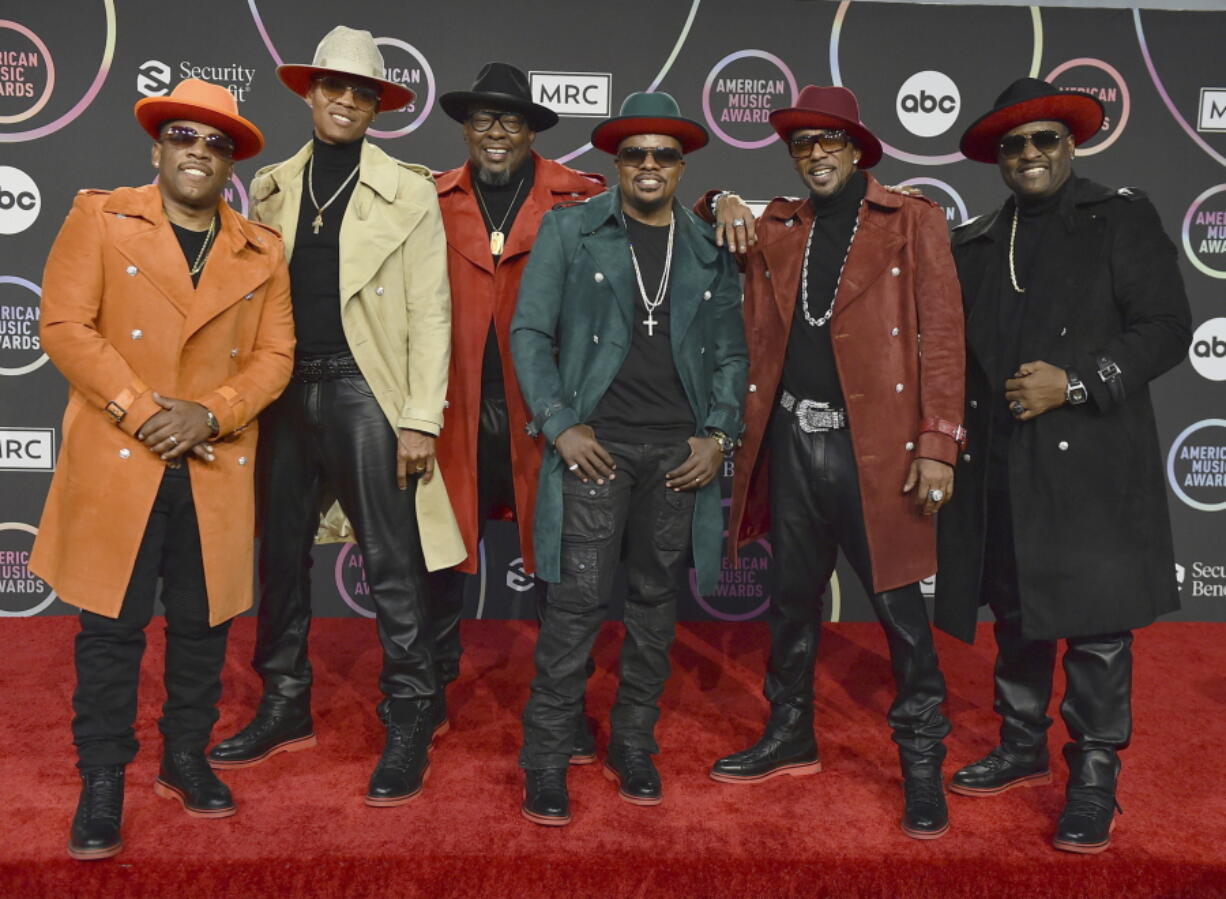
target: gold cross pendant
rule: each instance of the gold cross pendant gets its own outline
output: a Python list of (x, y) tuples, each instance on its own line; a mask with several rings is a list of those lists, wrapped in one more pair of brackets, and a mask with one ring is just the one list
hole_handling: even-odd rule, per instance
[(322, 214), (318, 212), (312, 223), (312, 229), (314, 234), (318, 234), (323, 225)]

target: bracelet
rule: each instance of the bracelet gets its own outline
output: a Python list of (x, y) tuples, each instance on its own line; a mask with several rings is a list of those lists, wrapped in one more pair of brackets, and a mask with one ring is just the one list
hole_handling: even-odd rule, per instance
[(721, 200), (729, 196), (733, 195), (733, 192), (728, 190), (723, 190), (714, 195), (710, 203), (710, 209), (713, 217), (717, 217), (718, 213), (718, 205)]

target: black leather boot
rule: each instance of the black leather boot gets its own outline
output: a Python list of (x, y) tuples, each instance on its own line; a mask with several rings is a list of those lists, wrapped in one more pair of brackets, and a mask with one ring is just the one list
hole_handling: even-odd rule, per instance
[(236, 810), (229, 788), (218, 779), (201, 751), (166, 751), (163, 755), (159, 774), (154, 785), (155, 792), (163, 798), (178, 800), (189, 816), (214, 818), (234, 815)]
[(525, 780), (524, 798), (521, 808), (521, 814), (528, 820), (534, 823), (547, 826), (564, 826), (571, 822), (567, 781), (568, 767), (555, 767), (540, 769), (525, 769)]
[(611, 743), (604, 768), (605, 776), (618, 785), (620, 798), (637, 805), (659, 805), (662, 801), (662, 788), (660, 776), (648, 750)]
[(429, 769), (429, 752), (437, 722), (437, 703), (431, 699), (418, 700), (397, 700), (390, 704), (385, 722), (386, 740), (383, 752), (371, 776), (365, 801), (367, 805), (378, 807), (398, 806), (411, 801), (420, 795)]
[(948, 813), (940, 769), (939, 765), (913, 765), (905, 774), (903, 783), (905, 806), (900, 828), (907, 836), (917, 839), (934, 839), (944, 835), (949, 829)]
[(122, 850), (121, 830), (125, 779), (123, 765), (84, 768), (80, 771), (82, 789), (72, 824), (68, 851), (71, 857), (80, 860), (96, 860), (112, 857)]
[(297, 708), (282, 705), (272, 706), (263, 703), (253, 719), (235, 735), (218, 743), (208, 754), (208, 762), (216, 769), (240, 768), (254, 766), (281, 752), (296, 752), (317, 746), (311, 715)]
[(1103, 852), (1109, 847), (1115, 824), (1115, 812), (1120, 809), (1112, 793), (1105, 790), (1090, 788), (1075, 788), (1069, 790), (1069, 795), (1059, 821), (1053, 844), (1056, 849), (1079, 854), (1095, 854)]
[(984, 796), (1000, 794), (1016, 787), (1035, 786), (1050, 784), (1052, 780), (1050, 766), (1046, 756), (1035, 759), (1017, 759), (1003, 747), (996, 747), (986, 757), (962, 768), (953, 775), (949, 788), (951, 792), (968, 796)]
[(763, 736), (750, 748), (719, 759), (710, 770), (711, 779), (729, 783), (746, 783), (759, 782), (781, 775), (799, 776), (821, 772), (817, 742), (814, 733), (812, 706), (804, 709), (789, 705), (774, 706)]

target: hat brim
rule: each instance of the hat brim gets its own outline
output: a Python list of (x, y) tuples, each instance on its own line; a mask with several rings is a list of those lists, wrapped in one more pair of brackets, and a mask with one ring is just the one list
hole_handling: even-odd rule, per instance
[(991, 111), (973, 122), (964, 133), (960, 141), (960, 150), (968, 159), (989, 164), (997, 163), (998, 144), (1002, 136), (1018, 126), (1037, 121), (1061, 121), (1068, 127), (1073, 136), (1075, 144), (1080, 145), (1100, 130), (1105, 117), (1105, 111), (1100, 101), (1086, 93), (1067, 91), (1026, 100)]
[(846, 131), (853, 139), (862, 153), (856, 165), (859, 169), (870, 169), (880, 161), (883, 155), (883, 148), (879, 140), (867, 129), (857, 122), (838, 116), (822, 113), (809, 109), (793, 107), (773, 111), (769, 117), (769, 122), (781, 139), (787, 144), (792, 133), (801, 129), (840, 129)]
[(514, 95), (497, 92), (453, 91), (439, 96), (439, 105), (450, 118), (462, 123), (467, 121), (469, 108), (475, 103), (486, 103), (518, 112), (523, 114), (532, 130), (538, 132), (547, 130), (557, 124), (559, 120), (558, 114), (549, 108)]
[(155, 140), (160, 139), (160, 129), (165, 122), (178, 120), (198, 122), (215, 128), (229, 136), (235, 143), (234, 161), (239, 161), (255, 156), (264, 148), (264, 138), (260, 130), (248, 120), (240, 116), (232, 116), (212, 108), (164, 97), (148, 97), (136, 102), (135, 115), (142, 128)]
[(620, 116), (609, 119), (595, 127), (591, 135), (591, 142), (594, 147), (615, 156), (620, 143), (628, 137), (641, 134), (662, 134), (676, 138), (681, 143), (683, 153), (689, 153), (704, 147), (709, 141), (709, 134), (703, 126), (691, 120), (679, 117)]
[(378, 112), (386, 112), (399, 110), (412, 103), (416, 96), (415, 92), (400, 84), (343, 70), (296, 64), (286, 64), (277, 67), (276, 74), (283, 84), (296, 94), (305, 97), (309, 91), (312, 79), (317, 75), (328, 74), (351, 78), (360, 78), (379, 85), (381, 90)]

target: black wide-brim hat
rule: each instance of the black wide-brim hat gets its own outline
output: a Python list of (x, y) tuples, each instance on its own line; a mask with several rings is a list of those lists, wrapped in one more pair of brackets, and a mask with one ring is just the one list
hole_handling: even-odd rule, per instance
[(702, 125), (681, 115), (677, 101), (667, 92), (639, 92), (630, 94), (623, 102), (618, 116), (606, 120), (595, 127), (591, 135), (591, 142), (596, 148), (613, 155), (617, 153), (619, 144), (627, 137), (640, 134), (662, 134), (676, 138), (681, 143), (683, 153), (689, 153), (705, 146), (709, 140), (709, 134)]
[(794, 131), (802, 129), (841, 129), (849, 134), (861, 151), (860, 159), (856, 164), (859, 169), (867, 169), (876, 165), (882, 158), (883, 150), (881, 143), (861, 120), (857, 98), (851, 90), (840, 86), (826, 87), (807, 85), (801, 91), (794, 106), (773, 111), (769, 116), (769, 123), (786, 144)]
[(997, 163), (998, 145), (1003, 135), (1021, 125), (1038, 121), (1061, 121), (1068, 127), (1076, 145), (1080, 145), (1100, 130), (1105, 117), (1104, 107), (1098, 99), (1088, 94), (1075, 91), (1061, 91), (1042, 79), (1026, 77), (1014, 81), (996, 99), (993, 109), (980, 117), (967, 128), (960, 140), (960, 149), (964, 156), (974, 161), (993, 164)]
[(471, 90), (449, 92), (441, 95), (438, 102), (440, 106), (448, 116), (462, 123), (467, 121), (470, 107), (474, 104), (485, 104), (522, 113), (533, 131), (544, 131), (557, 124), (559, 117), (553, 110), (532, 100), (529, 79), (523, 71), (507, 63), (492, 62), (486, 64), (478, 74)]

